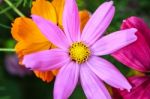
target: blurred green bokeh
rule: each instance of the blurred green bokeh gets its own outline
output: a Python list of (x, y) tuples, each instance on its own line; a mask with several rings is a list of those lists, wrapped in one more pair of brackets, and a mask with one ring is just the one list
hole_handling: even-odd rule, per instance
[[(6, 69), (4, 59), (7, 54), (13, 54), (13, 52), (0, 52), (0, 99), (52, 99), (53, 86), (54, 82), (50, 83), (45, 83), (40, 80), (33, 75), (30, 75), (23, 77), (14, 76), (9, 74)], [(150, 10), (149, 12), (150, 6), (150, 0), (114, 0), (114, 4), (116, 8), (116, 11), (115, 16), (110, 26), (107, 31), (108, 33), (114, 31), (119, 30), (121, 24), (123, 19), (124, 19), (131, 16), (137, 16), (143, 18), (149, 25), (150, 21)], [(0, 48), (14, 48), (15, 44), (15, 41), (13, 40), (10, 32), (11, 24), (16, 17), (20, 17), (4, 2), (3, 1), (0, 5)], [(95, 11), (96, 9), (104, 0), (77, 0), (78, 5), (80, 10), (86, 9), (90, 11), (91, 13)], [(10, 0), (23, 14), (29, 17), (30, 17), (30, 13), (31, 5), (32, 0)], [(117, 66), (117, 67), (123, 74), (127, 74), (130, 69), (118, 62), (110, 56), (105, 56), (103, 57), (107, 59)], [(71, 99), (86, 99), (81, 87), (78, 85), (76, 89), (70, 98)]]

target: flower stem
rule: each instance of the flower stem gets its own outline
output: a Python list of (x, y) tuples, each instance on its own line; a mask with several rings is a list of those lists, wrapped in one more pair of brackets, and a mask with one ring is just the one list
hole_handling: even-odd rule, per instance
[(10, 27), (6, 25), (2, 24), (0, 24), (0, 27), (2, 27), (6, 29), (10, 29)]
[(16, 12), (19, 16), (24, 17), (25, 15), (20, 11), (8, 0), (3, 0)]
[(15, 52), (15, 49), (4, 48), (0, 48), (0, 53), (1, 51), (6, 52)]

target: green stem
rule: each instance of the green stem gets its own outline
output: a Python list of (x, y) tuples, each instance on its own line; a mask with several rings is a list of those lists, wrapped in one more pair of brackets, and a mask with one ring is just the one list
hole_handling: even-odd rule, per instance
[(15, 19), (13, 17), (10, 13), (6, 12), (4, 13), (8, 19), (12, 21), (13, 20)]
[[(2, 12), (3, 11), (1, 7), (0, 10), (2, 10), (2, 11), (0, 12), (0, 14), (4, 13), (8, 19), (12, 21), (13, 19), (12, 15), (10, 15), (10, 13), (7, 12)], [(11, 9), (11, 6), (10, 9)], [(4, 9), (5, 10), (5, 9)], [(9, 9), (8, 10), (9, 10)], [(2, 13), (1, 13), (2, 12)]]
[(2, 27), (6, 29), (10, 29), (10, 27), (6, 25), (2, 24), (0, 24), (0, 27)]
[[(6, 12), (10, 10), (11, 8), (9, 5), (8, 7), (4, 9), (0, 8), (1, 9), (0, 14), (6, 13)], [(21, 0), (14, 5), (17, 7), (24, 1), (22, 0)]]
[(4, 48), (0, 48), (0, 53), (1, 51), (6, 52), (15, 52), (15, 49)]
[(8, 0), (3, 0), (16, 12), (19, 16), (24, 17), (25, 15), (20, 11)]

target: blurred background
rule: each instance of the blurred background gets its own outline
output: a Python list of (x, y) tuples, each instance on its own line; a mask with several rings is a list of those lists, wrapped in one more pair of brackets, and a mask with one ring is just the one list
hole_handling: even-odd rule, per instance
[[(18, 65), (18, 62), (17, 57), (14, 52), (6, 52), (0, 51), (0, 99), (48, 99), (52, 99), (52, 95), (54, 80), (50, 83), (46, 83), (36, 77), (35, 76), (32, 72)], [(137, 16), (142, 18), (148, 23), (146, 24), (150, 24), (150, 0), (114, 0), (114, 4), (116, 8), (116, 11), (115, 16), (110, 26), (107, 31), (108, 33), (114, 31), (119, 30), (122, 20), (131, 16)], [(13, 39), (10, 32), (11, 30), (11, 24), (15, 18), (19, 17), (5, 1), (1, 0), (0, 1), (0, 48), (14, 48), (16, 42)], [(25, 16), (30, 17), (30, 12), (32, 5), (32, 0), (10, 0), (14, 6), (15, 5)], [(77, 0), (78, 5), (80, 10), (86, 9), (90, 11), (91, 13), (95, 11), (95, 10), (101, 3), (105, 1), (106, 0)], [(122, 64), (118, 62), (110, 56), (105, 56), (103, 57), (109, 60), (114, 64), (115, 64), (120, 71), (126, 76), (131, 76), (132, 74), (131, 70)], [(86, 99), (81, 87), (78, 85), (76, 89), (73, 93), (70, 99)]]

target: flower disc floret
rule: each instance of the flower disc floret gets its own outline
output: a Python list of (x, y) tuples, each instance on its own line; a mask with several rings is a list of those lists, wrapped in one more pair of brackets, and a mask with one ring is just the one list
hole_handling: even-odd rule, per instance
[(69, 53), (70, 57), (73, 61), (75, 61), (80, 64), (83, 63), (89, 58), (90, 54), (90, 50), (84, 43), (80, 42), (77, 42), (73, 43), (69, 49)]

